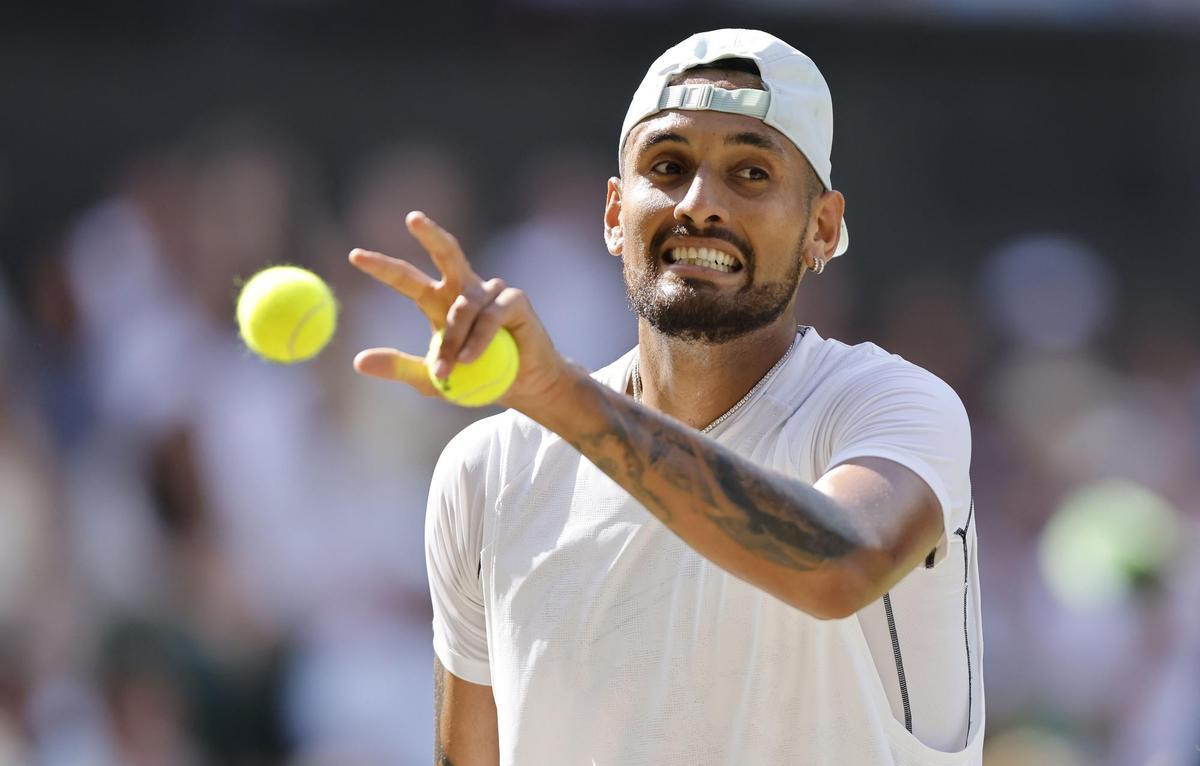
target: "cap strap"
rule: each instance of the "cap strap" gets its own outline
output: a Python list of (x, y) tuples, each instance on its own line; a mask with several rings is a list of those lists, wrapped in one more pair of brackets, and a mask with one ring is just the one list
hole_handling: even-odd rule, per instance
[(743, 89), (729, 90), (709, 84), (673, 85), (664, 88), (660, 96), (658, 109), (709, 110), (731, 113), (753, 117), (761, 120), (766, 116), (770, 103), (770, 93), (764, 90), (752, 89)]

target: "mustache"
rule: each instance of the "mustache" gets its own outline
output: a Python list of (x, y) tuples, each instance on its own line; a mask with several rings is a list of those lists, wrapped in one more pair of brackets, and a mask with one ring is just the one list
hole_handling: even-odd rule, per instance
[(667, 240), (673, 238), (693, 237), (717, 239), (727, 242), (732, 245), (741, 253), (745, 260), (745, 268), (749, 271), (754, 263), (754, 255), (753, 250), (749, 243), (729, 230), (721, 228), (713, 227), (702, 229), (683, 223), (675, 223), (659, 230), (650, 241), (650, 253), (658, 254)]

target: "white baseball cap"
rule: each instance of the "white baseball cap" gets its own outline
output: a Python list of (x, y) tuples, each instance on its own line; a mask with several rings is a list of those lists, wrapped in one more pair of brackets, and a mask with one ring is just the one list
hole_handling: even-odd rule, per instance
[[(650, 116), (669, 109), (718, 111), (754, 117), (782, 133), (797, 147), (809, 162), (827, 190), (831, 189), (832, 107), (830, 91), (819, 69), (809, 57), (780, 39), (761, 31), (742, 29), (721, 29), (696, 34), (668, 49), (650, 67), (634, 95), (622, 126), (618, 156), (623, 152), (624, 144), (633, 127)], [(668, 85), (671, 79), (682, 72), (723, 59), (749, 59), (757, 66), (764, 88), (727, 90), (710, 84)], [(850, 241), (844, 219), (835, 256), (845, 252)]]

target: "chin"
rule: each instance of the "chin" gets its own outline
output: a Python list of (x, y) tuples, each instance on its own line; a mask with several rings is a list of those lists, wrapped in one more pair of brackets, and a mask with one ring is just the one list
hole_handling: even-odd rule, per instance
[(781, 311), (751, 312), (725, 301), (714, 301), (710, 298), (699, 297), (689, 300), (658, 303), (638, 313), (651, 327), (664, 336), (688, 342), (698, 342), (716, 345), (734, 341), (771, 324), (779, 317)]
[(695, 342), (715, 345), (734, 341), (775, 322), (788, 307), (796, 286), (787, 282), (744, 288), (733, 294), (721, 291), (712, 283), (663, 275), (648, 278), (627, 273), (627, 292), (630, 304), (636, 314), (661, 335), (687, 342)]

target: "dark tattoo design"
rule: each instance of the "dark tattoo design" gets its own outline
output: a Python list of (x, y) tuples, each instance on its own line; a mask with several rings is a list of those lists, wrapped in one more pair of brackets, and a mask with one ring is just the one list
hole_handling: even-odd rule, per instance
[(624, 398), (618, 399), (605, 390), (598, 399), (611, 429), (578, 437), (571, 444), (604, 472), (623, 485), (656, 516), (669, 526), (676, 513), (663, 498), (663, 485), (672, 489), (678, 509), (682, 493), (689, 509), (703, 515), (747, 551), (782, 566), (801, 571), (811, 570), (825, 561), (846, 556), (861, 545), (861, 538), (851, 523), (829, 499), (807, 485), (755, 465), (687, 427), (642, 408), (630, 408)]
[[(634, 494), (646, 504), (654, 507), (654, 512), (665, 521), (669, 519), (670, 513), (664, 502), (651, 490), (645, 484), (643, 479), (646, 466), (635, 450), (618, 448), (623, 444), (628, 445), (632, 443), (632, 438), (622, 420), (615, 419), (616, 426), (612, 433), (589, 434), (570, 442), (581, 454), (587, 455), (599, 469), (619, 482), (621, 477), (628, 477), (634, 481), (638, 489)], [(613, 449), (609, 442), (613, 442), (617, 449)], [(601, 404), (608, 404), (603, 399)]]
[[(760, 473), (751, 472), (744, 461), (736, 461), (723, 451), (714, 450), (710, 458), (710, 466), (725, 496), (738, 508), (744, 512), (744, 519), (734, 520), (743, 526), (740, 534), (765, 537), (776, 542), (786, 551), (804, 551), (816, 561), (844, 556), (853, 550), (853, 532), (844, 519), (832, 518), (817, 519), (814, 512), (807, 517), (798, 512), (786, 513), (788, 505), (795, 507), (798, 503), (770, 484)], [(722, 524), (728, 534), (736, 538), (739, 533), (735, 533)]]

